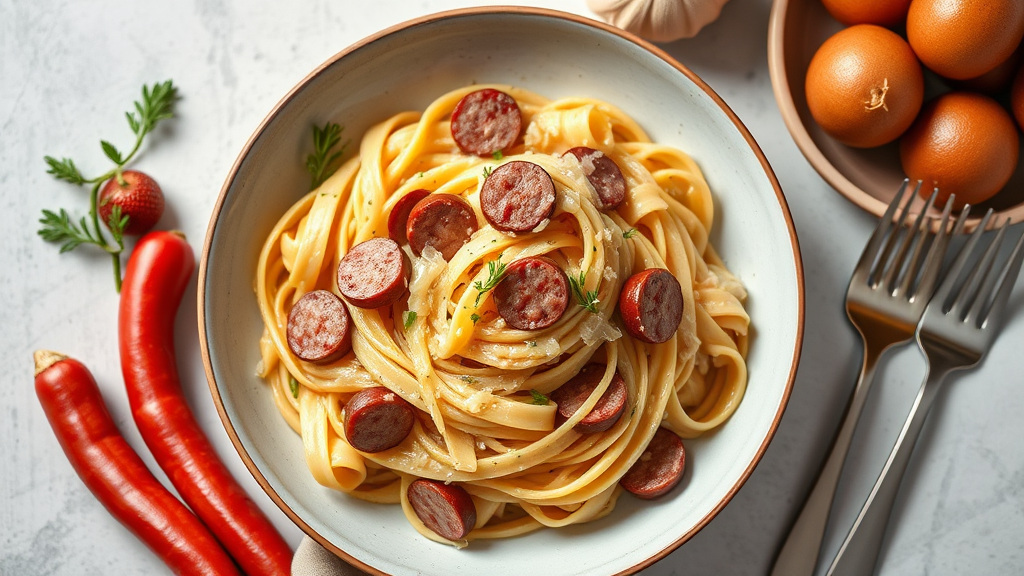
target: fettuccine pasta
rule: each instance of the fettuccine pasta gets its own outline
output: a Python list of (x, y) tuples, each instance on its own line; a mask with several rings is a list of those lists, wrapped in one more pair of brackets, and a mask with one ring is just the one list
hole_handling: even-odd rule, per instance
[[(422, 112), (401, 112), (367, 130), (355, 154), (318, 188), (300, 199), (284, 214), (265, 241), (254, 286), (265, 326), (258, 374), (266, 380), (283, 417), (301, 437), (308, 466), (317, 483), (364, 500), (402, 505), (411, 525), (427, 538), (461, 546), (474, 539), (509, 537), (538, 529), (590, 521), (610, 514), (622, 490), (618, 481), (640, 457), (659, 426), (691, 439), (726, 422), (743, 396), (747, 378), (745, 362), (749, 318), (742, 306), (747, 294), (708, 243), (715, 209), (709, 187), (695, 162), (681, 150), (652, 142), (632, 119), (608, 103), (586, 98), (549, 99), (513, 86), (492, 86), (514, 97), (522, 113), (522, 136), (493, 158), (464, 154), (453, 141), (449, 116), (460, 99), (483, 86), (466, 86), (439, 97)], [(340, 260), (358, 243), (388, 234), (387, 217), (398, 200), (410, 191), (421, 189), (462, 196), (475, 210), (481, 226), (448, 262), (429, 246), (418, 256), (406, 247), (412, 270), (408, 293), (391, 306), (374, 309), (347, 306), (352, 322), (352, 352), (326, 365), (299, 360), (289, 348), (286, 335), (289, 312), (300, 296), (319, 288), (338, 293), (336, 274)], [(488, 293), (480, 295), (473, 284), (487, 279), (489, 262), (512, 262), (528, 256), (547, 256), (597, 297), (589, 310), (572, 298), (565, 314), (550, 328), (517, 331), (506, 326)], [(540, 165), (554, 181), (556, 197), (553, 215), (530, 233), (510, 234), (493, 229), (480, 214), (480, 190), (487, 172), (516, 159)], [(618, 294), (628, 276), (650, 268), (668, 269), (682, 285), (683, 317), (677, 333), (663, 344), (648, 344), (625, 333), (617, 311)], [(377, 453), (359, 452), (346, 441), (344, 406), (355, 392), (384, 385), (417, 409), (413, 430), (399, 446)], [(465, 538), (452, 543), (425, 527), (412, 509), (405, 489), (418, 477), (458, 483), (468, 491), (476, 508), (476, 525)], [(603, 211), (579, 161), (564, 151), (579, 145), (597, 149), (616, 162), (626, 181), (626, 198), (616, 209)], [(607, 367), (595, 393), (571, 419), (556, 427), (556, 406), (547, 397), (591, 362)], [(606, 431), (582, 435), (573, 428), (603, 393), (617, 370), (626, 384), (629, 399), (624, 414)]]

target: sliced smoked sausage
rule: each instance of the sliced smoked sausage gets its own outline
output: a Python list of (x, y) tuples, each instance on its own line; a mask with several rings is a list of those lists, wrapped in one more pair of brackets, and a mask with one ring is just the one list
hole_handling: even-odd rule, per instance
[(288, 346), (295, 355), (303, 360), (316, 363), (328, 363), (343, 357), (351, 348), (350, 319), (348, 312), (340, 298), (328, 290), (317, 290), (306, 293), (298, 300), (289, 313), (287, 323), (287, 338)]
[(523, 233), (534, 229), (553, 213), (555, 201), (555, 187), (549, 174), (539, 165), (524, 161), (511, 161), (495, 168), (486, 179), (481, 189), (480, 196), (481, 210), (486, 220), (496, 229), (504, 232)]
[(493, 296), (499, 314), (510, 327), (521, 330), (535, 330), (549, 327), (559, 320), (569, 306), (569, 286), (567, 277), (553, 260), (543, 257), (527, 257), (515, 261), (508, 265), (503, 278), (494, 289)]
[(473, 92), (463, 97), (455, 107), (451, 115), (451, 130), (453, 138), (460, 149), (465, 153), (483, 156), (489, 156), (512, 145), (518, 137), (521, 130), (521, 112), (514, 98), (507, 94), (498, 90), (488, 88)]
[(399, 445), (412, 430), (415, 417), (415, 410), (411, 404), (386, 387), (365, 388), (354, 394), (345, 407), (344, 425), (346, 438), (350, 445), (360, 451), (373, 453), (383, 451)]
[(389, 214), (388, 219), (388, 227), (389, 237), (402, 245), (408, 241), (407, 234), (407, 225), (412, 208), (421, 200), (431, 193), (425, 189), (418, 189), (409, 192), (400, 198), (396, 203)]
[(470, 238), (477, 229), (477, 217), (471, 205), (461, 197), (451, 194), (435, 193), (427, 196), (416, 203), (411, 210), (408, 218), (406, 231), (410, 246), (416, 254), (420, 255), (426, 246), (430, 246), (439, 251), (445, 260), (449, 261)]
[[(590, 397), (600, 383), (605, 371), (605, 365), (593, 363), (585, 366), (578, 374), (551, 393), (550, 397), (557, 405), (556, 427), (560, 425), (573, 416)], [(624, 381), (617, 370), (605, 391), (592, 410), (573, 429), (584, 434), (607, 431), (616, 423), (624, 411), (628, 397), (628, 391)]]
[(472, 530), (476, 522), (476, 509), (471, 497), (467, 491), (457, 484), (446, 484), (440, 481), (420, 478), (414, 481), (408, 487), (407, 496), (410, 504), (417, 516), (428, 528), (444, 538), (454, 541), (462, 539)]
[(599, 207), (603, 210), (615, 209), (625, 198), (626, 189), (624, 177), (618, 165), (601, 151), (587, 147), (581, 146), (570, 149), (565, 153), (574, 155), (580, 162), (585, 175), (597, 193), (600, 202)]
[(670, 271), (663, 269), (653, 268), (634, 274), (625, 283), (619, 297), (619, 310), (626, 330), (633, 337), (649, 343), (661, 343), (670, 339), (677, 331), (682, 318), (684, 304), (680, 284)]
[(663, 495), (677, 485), (682, 478), (685, 466), (685, 449), (680, 437), (666, 428), (659, 428), (641, 456), (620, 480), (620, 484), (628, 491), (640, 498), (649, 499)]
[(409, 271), (404, 255), (396, 242), (389, 238), (377, 237), (363, 242), (353, 247), (340, 262), (337, 273), (337, 283), (342, 296), (353, 305), (361, 308), (368, 309), (391, 305), (399, 299), (407, 288)]

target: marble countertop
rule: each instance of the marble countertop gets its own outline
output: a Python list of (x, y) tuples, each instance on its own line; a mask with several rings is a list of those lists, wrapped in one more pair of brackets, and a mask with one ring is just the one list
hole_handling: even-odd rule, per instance
[[(135, 166), (157, 176), (169, 201), (159, 227), (182, 229), (198, 252), (222, 182), (239, 150), (273, 105), (312, 69), (349, 44), (399, 22), (435, 11), (481, 4), (460, 0), (380, 0), (376, 2), (196, 0), (191, 2), (107, 0), (85, 2), (0, 0), (0, 221), (8, 236), (0, 255), (5, 272), (0, 278), (0, 358), (13, 368), (0, 393), (0, 575), (166, 574), (164, 565), (105, 511), (80, 482), (57, 444), (33, 392), (30, 353), (39, 348), (59, 350), (83, 360), (95, 374), (115, 420), (131, 444), (166, 483), (137, 433), (124, 397), (116, 343), (117, 300), (106, 255), (86, 248), (64, 255), (35, 235), (41, 209), (67, 207), (75, 214), (87, 213), (86, 192), (47, 176), (43, 155), (72, 156), (84, 171), (97, 172), (107, 165), (97, 140), (129, 141), (123, 116), (142, 85), (172, 77), (182, 93), (177, 120), (162, 126)], [(765, 457), (731, 503), (701, 532), (644, 574), (764, 575), (826, 452), (862, 360), (860, 344), (842, 309), (848, 277), (876, 220), (835, 193), (810, 167), (789, 136), (773, 98), (766, 55), (770, 0), (731, 0), (716, 21), (695, 38), (663, 45), (664, 49), (707, 81), (738, 114), (765, 152), (785, 191), (800, 238), (806, 277), (806, 325), (802, 361), (788, 408)], [(878, 572), (882, 575), (1024, 574), (1024, 394), (1019, 350), (1024, 342), (1024, 317), (1017, 313), (981, 367), (953, 378), (933, 408), (896, 506)], [(895, 438), (924, 372), (924, 360), (910, 345), (884, 358), (841, 485), (834, 523), (845, 527), (851, 522)], [(199, 355), (194, 278), (177, 318), (177, 349), (184, 387), (199, 420), (230, 469), (294, 547), (303, 536), (253, 481), (231, 444), (211, 401)], [(529, 3), (594, 17), (583, 0), (550, 0)], [(833, 529), (826, 540), (827, 556), (838, 547), (840, 535)], [(1014, 314), (1024, 305), (1020, 286), (1010, 302)]]

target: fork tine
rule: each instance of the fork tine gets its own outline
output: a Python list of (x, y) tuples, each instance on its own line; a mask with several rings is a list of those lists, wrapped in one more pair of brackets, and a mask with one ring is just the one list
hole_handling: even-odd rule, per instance
[[(981, 321), (981, 328), (997, 328), (1003, 319), (1003, 312), (1024, 260), (1024, 233), (1022, 233), (1004, 267), (999, 287), (990, 307)], [(995, 330), (987, 330), (990, 338), (994, 337)]]
[[(925, 221), (925, 215), (932, 207), (938, 194), (938, 188), (935, 188), (925, 205), (919, 213), (913, 225), (908, 231), (885, 275), (883, 282), (884, 289), (896, 296), (902, 295), (910, 285), (916, 273), (916, 266), (924, 245), (928, 239), (929, 231)], [(912, 245), (914, 250), (908, 265), (904, 266), (908, 251)]]
[[(940, 225), (924, 260), (921, 264), (920, 280), (911, 297), (911, 301), (919, 297), (930, 298), (934, 290), (943, 263), (950, 238), (956, 236), (963, 228), (970, 211), (970, 205), (964, 207), (954, 225), (952, 231), (949, 230), (949, 220), (955, 200), (955, 195), (951, 194), (942, 212)], [(910, 290), (910, 281), (919, 274), (916, 270), (906, 281), (906, 290)]]
[(876, 287), (881, 284), (883, 278), (888, 270), (896, 264), (895, 260), (892, 256), (897, 242), (900, 239), (902, 230), (911, 206), (921, 186), (922, 182), (919, 180), (913, 192), (909, 196), (906, 201), (900, 209), (900, 212), (896, 223), (888, 237), (884, 248), (880, 254), (869, 279), (869, 284)]
[(892, 225), (893, 217), (909, 185), (909, 179), (905, 179), (882, 217), (864, 249), (855, 269), (851, 284), (857, 282), (867, 283), (872, 269), (877, 258), (888, 230)]
[(949, 310), (950, 300), (950, 295), (968, 259), (986, 228), (994, 211), (990, 208), (960, 251), (941, 284), (932, 297), (934, 301), (942, 303), (941, 309), (944, 313)]
[(993, 269), (993, 263), (1006, 232), (1009, 218), (1007, 218), (994, 237), (989, 243), (982, 256), (970, 271), (948, 313), (966, 321), (974, 304), (984, 304), (988, 290), (989, 292), (997, 274)]

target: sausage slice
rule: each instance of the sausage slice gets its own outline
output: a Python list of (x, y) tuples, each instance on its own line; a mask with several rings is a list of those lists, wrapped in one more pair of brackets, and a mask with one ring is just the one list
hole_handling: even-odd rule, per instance
[(569, 304), (569, 284), (565, 274), (554, 261), (544, 257), (527, 257), (512, 262), (507, 268), (503, 278), (494, 289), (493, 296), (499, 314), (510, 327), (521, 330), (534, 330), (546, 328), (558, 321), (565, 312)]
[(625, 180), (620, 169), (614, 161), (599, 150), (581, 146), (570, 149), (565, 153), (574, 155), (580, 162), (587, 179), (597, 192), (602, 210), (615, 209), (625, 198)]
[(620, 484), (628, 491), (643, 499), (652, 499), (669, 492), (682, 478), (685, 466), (685, 448), (679, 436), (665, 428), (659, 428), (641, 456), (620, 480)]
[(477, 229), (477, 217), (471, 205), (460, 196), (435, 193), (424, 197), (413, 206), (409, 214), (406, 231), (410, 246), (416, 254), (420, 255), (426, 246), (431, 246), (440, 252), (445, 260), (449, 261), (464, 244), (468, 242), (472, 235)]
[(449, 540), (460, 540), (470, 532), (476, 523), (476, 509), (471, 497), (464, 488), (456, 484), (447, 484), (439, 481), (421, 478), (414, 481), (408, 486), (407, 495), (409, 502), (417, 516), (430, 530)]
[(383, 451), (399, 445), (412, 430), (415, 416), (415, 409), (408, 402), (386, 387), (374, 387), (364, 389), (354, 394), (345, 407), (344, 425), (346, 438), (351, 446), (360, 451), (373, 453)]
[[(588, 364), (574, 377), (551, 393), (550, 398), (557, 403), (556, 427), (560, 425), (573, 416), (592, 394), (600, 382), (605, 370), (605, 364)], [(616, 370), (609, 385), (591, 412), (578, 423), (574, 429), (584, 434), (606, 431), (614, 425), (621, 416), (627, 403), (628, 391), (624, 381)]]
[(521, 131), (521, 112), (515, 100), (509, 95), (496, 89), (484, 89), (471, 93), (462, 98), (452, 111), (451, 118), (451, 130), (453, 138), (460, 149), (465, 153), (483, 156), (488, 156), (513, 144)]
[(626, 282), (620, 294), (619, 309), (626, 330), (633, 337), (649, 343), (660, 343), (669, 340), (677, 331), (682, 318), (684, 304), (680, 283), (669, 270), (655, 268), (645, 270), (631, 276)]
[(402, 252), (397, 242), (389, 238), (376, 237), (363, 242), (353, 247), (340, 262), (337, 272), (337, 283), (342, 296), (353, 305), (361, 308), (368, 309), (391, 305), (399, 299), (407, 288), (409, 270)]
[(286, 332), (289, 349), (300, 359), (316, 363), (328, 363), (343, 357), (351, 348), (350, 317), (341, 299), (333, 293), (326, 290), (316, 290), (307, 293), (300, 298), (289, 312)]
[(555, 202), (555, 187), (549, 174), (539, 165), (524, 161), (511, 161), (495, 168), (484, 182), (480, 194), (481, 209), (486, 220), (496, 229), (506, 232), (520, 233), (532, 231), (545, 219), (552, 215)]
[(409, 192), (398, 200), (388, 216), (388, 227), (389, 237), (401, 245), (408, 241), (407, 234), (407, 225), (411, 211), (418, 202), (430, 194), (430, 191), (423, 189), (418, 189)]

